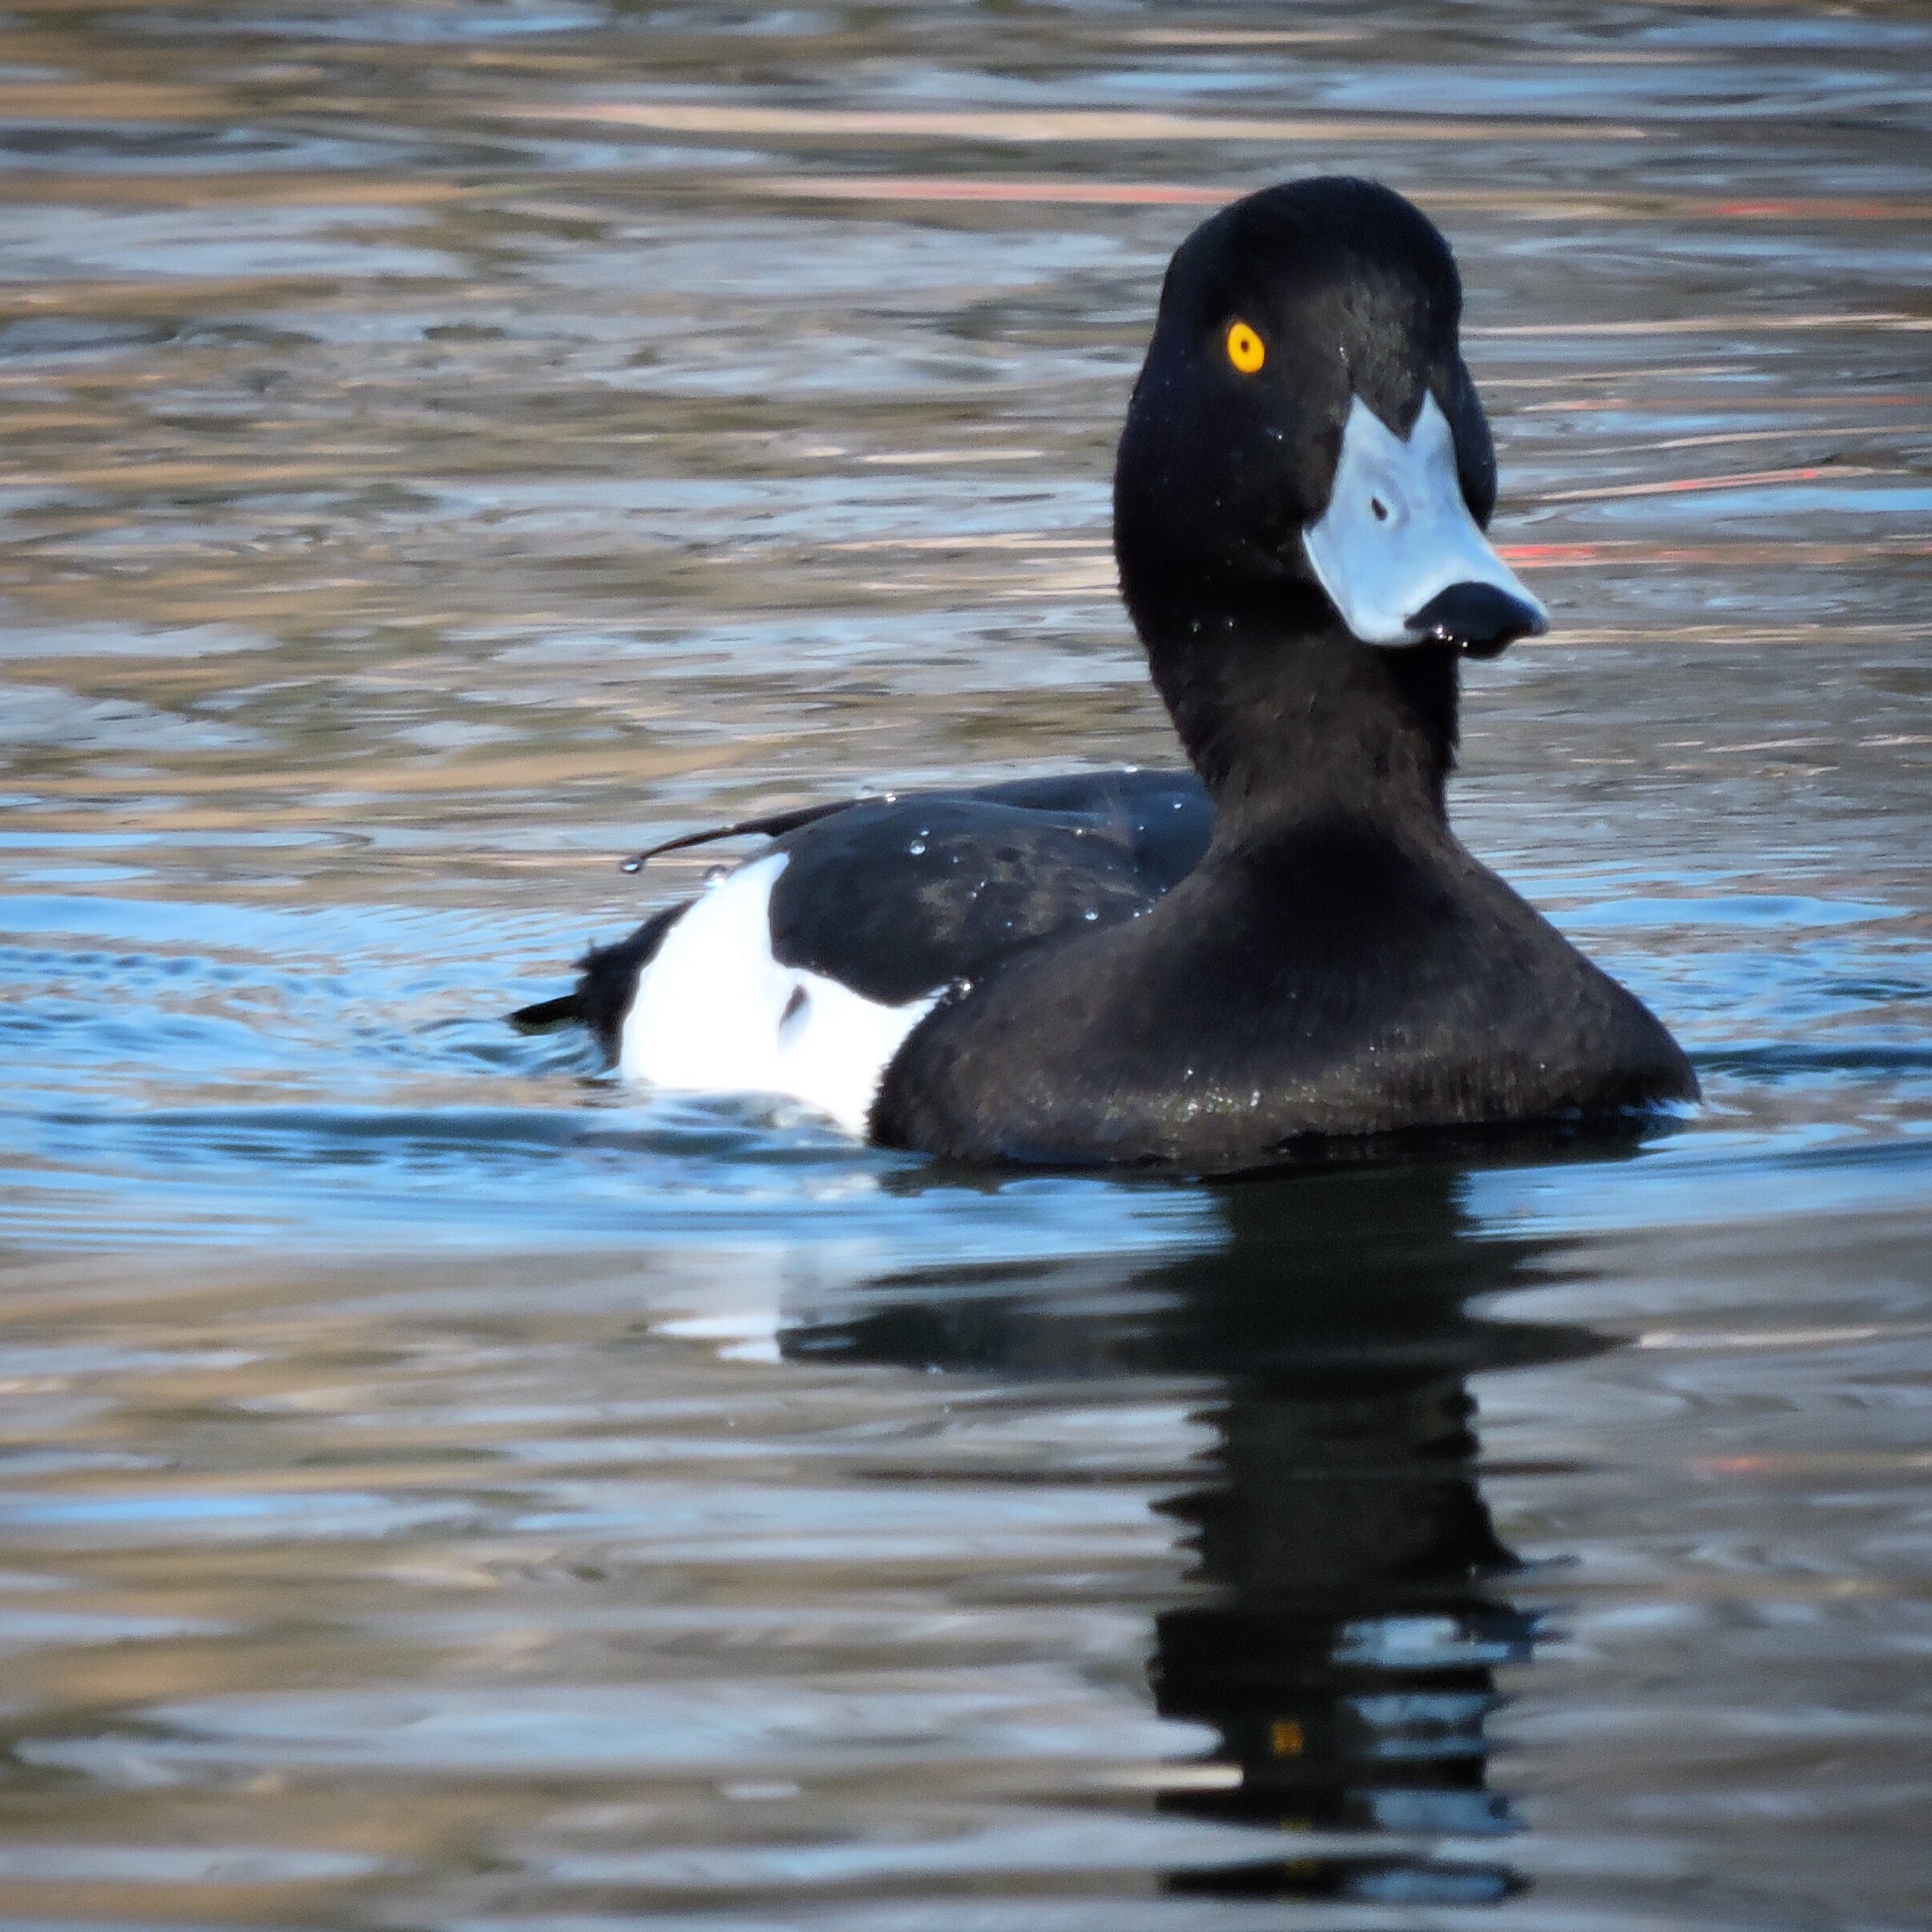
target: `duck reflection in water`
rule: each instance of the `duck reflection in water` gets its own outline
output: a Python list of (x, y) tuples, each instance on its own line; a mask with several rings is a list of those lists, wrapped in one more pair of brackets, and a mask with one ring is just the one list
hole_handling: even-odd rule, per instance
[[(1518, 1827), (1508, 1796), (1490, 1787), (1487, 1719), (1498, 1702), (1495, 1667), (1531, 1656), (1539, 1619), (1509, 1600), (1507, 1580), (1521, 1566), (1498, 1539), (1478, 1486), (1471, 1375), (1586, 1355), (1608, 1345), (1585, 1329), (1492, 1319), (1467, 1311), (1472, 1298), (1551, 1278), (1549, 1244), (1485, 1235), (1460, 1206), (1463, 1176), (1446, 1168), (1334, 1174), (1224, 1186), (1214, 1196), (1225, 1237), (1218, 1245), (1143, 1267), (1084, 1262), (905, 1276), (868, 1290), (858, 1311), (787, 1330), (785, 1353), (1011, 1376), (1211, 1377), (1211, 1476), (1160, 1505), (1186, 1528), (1200, 1588), (1156, 1617), (1149, 1675), (1161, 1714), (1211, 1726), (1219, 1742), (1160, 1797), (1162, 1809), (1268, 1828), (1252, 1862), (1169, 1872), (1169, 1889), (1393, 1903), (1481, 1904), (1521, 1888), (1498, 1843)], [(1278, 1835), (1320, 1833), (1298, 1855)]]

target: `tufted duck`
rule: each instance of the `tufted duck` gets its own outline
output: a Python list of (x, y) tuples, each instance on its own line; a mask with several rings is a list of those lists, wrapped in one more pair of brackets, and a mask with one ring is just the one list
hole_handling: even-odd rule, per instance
[(577, 992), (515, 1016), (525, 1027), (586, 1023), (626, 1075), (673, 1089), (793, 1095), (882, 1143), (979, 1162), (1156, 1164), (1221, 1172), (1368, 1145), (1389, 1134), (1615, 1116), (1698, 1093), (1689, 1062), (1662, 1025), (1459, 844), (1443, 796), (1457, 739), (1459, 662), (1546, 629), (1546, 615), (1483, 536), (1497, 495), (1491, 436), (1458, 342), (1460, 281), (1443, 238), (1407, 200), (1370, 182), (1324, 178), (1255, 193), (1204, 222), (1175, 255), (1117, 451), (1114, 540), (1124, 595), (1192, 771), (1093, 773), (819, 807), (725, 829), (771, 837), (770, 850), (586, 961)]

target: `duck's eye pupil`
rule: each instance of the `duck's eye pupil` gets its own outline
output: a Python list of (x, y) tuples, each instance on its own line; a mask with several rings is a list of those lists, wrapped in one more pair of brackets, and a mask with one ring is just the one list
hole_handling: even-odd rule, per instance
[(1371, 497), (1371, 508), (1377, 521), (1384, 522), (1388, 520), (1389, 512), (1387, 506), (1380, 497)]
[(1257, 332), (1245, 322), (1235, 321), (1229, 326), (1225, 340), (1226, 351), (1231, 364), (1243, 374), (1254, 374), (1262, 367), (1266, 359), (1266, 348)]

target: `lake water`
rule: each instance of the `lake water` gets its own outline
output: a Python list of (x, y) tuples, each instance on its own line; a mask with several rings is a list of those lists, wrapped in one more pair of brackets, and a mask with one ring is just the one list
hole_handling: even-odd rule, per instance
[[(0, 1920), (7, 1926), (917, 1932), (1922, 1927), (1932, 1909), (1932, 26), (1916, 4), (1616, 6), (660, 7), (630, 0), (47, 5), (0, 20)], [(1110, 451), (1169, 250), (1205, 210), (1247, 187), (1328, 169), (1371, 173), (1418, 197), (1454, 240), (1504, 478), (1498, 538), (1554, 613), (1552, 636), (1470, 670), (1456, 820), (1469, 842), (1674, 1025), (1699, 1065), (1707, 1104), (1629, 1145), (1230, 1185), (964, 1174), (853, 1146), (807, 1116), (624, 1090), (575, 1043), (517, 1039), (498, 1017), (703, 873), (708, 854), (626, 878), (623, 853), (705, 823), (856, 791), (1172, 756), (1112, 585)]]

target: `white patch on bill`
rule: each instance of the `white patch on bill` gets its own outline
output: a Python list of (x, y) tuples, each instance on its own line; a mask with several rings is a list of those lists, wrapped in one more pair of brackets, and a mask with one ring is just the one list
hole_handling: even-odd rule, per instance
[(911, 1031), (932, 1008), (943, 988), (897, 1007), (870, 1001), (836, 980), (775, 960), (771, 938), (771, 896), (789, 855), (780, 852), (753, 861), (713, 885), (676, 921), (642, 975), (622, 1032), (618, 1067), (624, 1076), (677, 1091), (773, 1094), (794, 1098), (826, 1113), (851, 1133), (862, 1135), (885, 1070)]
[(1517, 599), (1546, 622), (1547, 613), (1492, 548), (1462, 497), (1452, 430), (1432, 395), (1427, 397), (1407, 439), (1396, 436), (1358, 395), (1353, 399), (1328, 507), (1302, 533), (1303, 548), (1317, 578), (1355, 637), (1367, 643), (1396, 646), (1418, 643), (1424, 634), (1407, 621), (1443, 591), (1458, 583), (1486, 584)]

